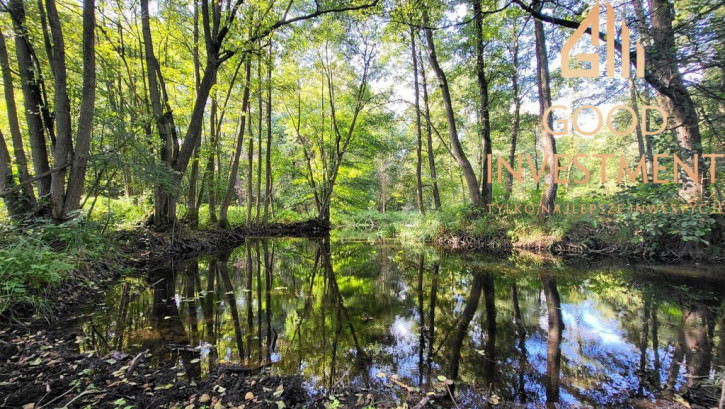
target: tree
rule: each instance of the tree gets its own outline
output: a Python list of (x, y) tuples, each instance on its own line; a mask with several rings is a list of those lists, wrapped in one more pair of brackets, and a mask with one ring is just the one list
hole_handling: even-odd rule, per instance
[[(694, 102), (679, 71), (677, 53), (672, 5), (668, 0), (651, 0), (649, 13), (651, 32), (645, 34), (651, 36), (651, 45), (645, 47), (646, 56), (645, 79), (661, 96), (660, 104), (673, 119), (682, 156), (689, 167), (694, 166), (694, 155), (702, 155), (702, 147), (698, 113)], [(520, 0), (514, 1), (539, 21), (544, 21), (564, 27), (576, 29), (581, 23), (544, 14), (537, 2), (527, 4)], [(682, 174), (681, 181), (680, 195), (689, 201), (701, 199), (705, 190), (701, 188), (703, 181), (693, 181), (688, 175)], [(636, 62), (636, 51), (622, 50), (622, 44), (615, 40), (614, 47), (620, 53), (630, 54), (630, 61)], [(634, 5), (639, 8), (640, 19), (646, 17), (639, 1), (634, 1)], [(601, 32), (592, 33), (591, 26), (586, 32), (606, 40), (605, 34)]]
[(474, 170), (461, 145), (458, 134), (454, 109), (453, 107), (447, 78), (445, 73), (441, 67), (437, 57), (432, 28), (430, 26), (430, 21), (428, 9), (425, 6), (422, 11), (422, 17), (428, 52), (428, 59), (438, 80), (443, 100), (448, 128), (450, 142), (451, 152), (456, 160), (464, 178), (468, 188), (471, 204), (475, 207), (479, 207), (483, 205), (477, 179)]
[[(544, 166), (548, 169), (545, 179), (545, 186), (542, 192), (539, 209), (540, 215), (549, 215), (553, 210), (557, 192), (558, 185), (555, 181), (557, 177), (558, 162), (556, 158), (556, 143), (553, 134), (545, 129), (541, 129), (541, 143), (544, 156)], [(539, 111), (542, 118), (547, 110), (552, 106), (551, 98), (549, 68), (546, 45), (546, 39), (543, 24), (540, 20), (536, 19), (534, 23), (536, 54), (537, 86), (539, 99)], [(547, 117), (548, 125), (548, 130), (552, 129), (553, 122), (551, 116)]]

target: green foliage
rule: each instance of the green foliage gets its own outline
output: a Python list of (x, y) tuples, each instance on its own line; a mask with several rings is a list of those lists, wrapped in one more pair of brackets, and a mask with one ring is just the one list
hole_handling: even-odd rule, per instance
[(46, 315), (50, 313), (47, 297), (55, 286), (67, 279), (70, 271), (82, 263), (101, 258), (108, 258), (109, 240), (101, 235), (99, 228), (96, 224), (79, 217), (61, 224), (55, 224), (48, 220), (40, 219), (29, 225), (3, 225), (0, 252), (0, 315), (23, 308), (31, 308), (34, 312)]
[(47, 244), (36, 237), (30, 237), (22, 238), (17, 237), (0, 249), (0, 315), (4, 314), (6, 310), (22, 306), (28, 306), (40, 313), (45, 313), (49, 310), (45, 296), (51, 291), (53, 286), (61, 282), (72, 266), (69, 262), (70, 256), (56, 252)]
[(700, 213), (696, 208), (693, 212), (687, 207), (684, 211), (680, 210), (684, 204), (678, 195), (678, 186), (670, 184), (665, 186), (649, 185), (642, 185), (628, 188), (616, 195), (616, 201), (627, 205), (638, 206), (645, 206), (650, 209), (656, 206), (667, 206), (671, 209), (676, 207), (677, 211), (638, 212), (640, 211), (624, 212), (618, 216), (618, 221), (630, 234), (630, 242), (634, 244), (640, 244), (646, 249), (651, 251), (678, 246), (683, 242), (692, 242), (709, 245), (709, 237), (715, 221), (711, 215)]

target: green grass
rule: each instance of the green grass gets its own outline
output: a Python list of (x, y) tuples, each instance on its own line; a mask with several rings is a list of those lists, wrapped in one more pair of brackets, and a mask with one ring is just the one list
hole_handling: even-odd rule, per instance
[(107, 259), (112, 245), (109, 239), (102, 237), (100, 225), (79, 218), (57, 225), (47, 220), (38, 220), (31, 224), (21, 225), (4, 225), (0, 226), (0, 293), (0, 315), (12, 318), (16, 312), (30, 309), (33, 313), (48, 317), (51, 313), (48, 297), (56, 286), (69, 278), (73, 269), (80, 267), (85, 263), (103, 258)]

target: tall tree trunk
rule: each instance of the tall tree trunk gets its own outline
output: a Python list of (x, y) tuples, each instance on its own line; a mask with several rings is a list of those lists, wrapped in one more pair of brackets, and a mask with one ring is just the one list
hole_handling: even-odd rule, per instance
[(438, 61), (435, 49), (432, 30), (429, 26), (429, 20), (427, 8), (423, 8), (423, 24), (426, 26), (425, 33), (429, 56), (429, 60), (438, 80), (441, 91), (445, 109), (452, 152), (462, 172), (466, 182), (470, 195), (471, 204), (475, 207), (480, 207), (482, 204), (476, 176), (474, 171), (460, 143), (455, 120), (455, 115), (448, 85), (447, 78)]
[[(650, 0), (651, 32), (653, 42), (652, 47), (648, 60), (651, 65), (652, 73), (662, 86), (656, 88), (664, 97), (666, 111), (674, 117), (676, 130), (681, 150), (686, 164), (692, 168), (694, 164), (694, 155), (702, 156), (702, 147), (698, 116), (695, 105), (685, 85), (678, 67), (674, 29), (672, 25), (674, 17), (673, 7), (668, 0)], [(689, 201), (701, 199), (704, 191), (702, 172), (700, 181), (693, 181), (684, 171), (681, 177), (680, 195)]]
[(245, 224), (248, 229), (251, 225), (252, 217), (252, 207), (253, 185), (253, 174), (254, 144), (254, 139), (253, 137), (251, 111), (248, 106), (246, 111), (250, 121), (249, 126), (249, 143), (247, 151), (247, 158), (248, 162), (247, 166), (246, 195), (246, 222)]
[(492, 202), (492, 183), (489, 182), (489, 169), (487, 165), (487, 160), (492, 151), (489, 98), (488, 89), (489, 85), (485, 70), (483, 32), (483, 17), (481, 5), (481, 0), (472, 0), (474, 15), (474, 21), (476, 49), (476, 70), (479, 93), (479, 102), (480, 134), (482, 145), (482, 152), (481, 199), (481, 207)]
[[(538, 20), (534, 20), (536, 51), (537, 85), (538, 90), (540, 114), (543, 119), (545, 113), (551, 106), (551, 101), (550, 82), (546, 44), (546, 40), (542, 21)], [(557, 190), (557, 184), (554, 183), (555, 177), (556, 162), (555, 160), (556, 148), (554, 136), (549, 132), (542, 128), (541, 131), (541, 143), (545, 162), (544, 166), (549, 169), (544, 179), (545, 186), (542, 192), (539, 208), (539, 215), (547, 215), (553, 211)], [(551, 129), (553, 122), (551, 116), (547, 119), (549, 124), (548, 128)]]
[[(232, 198), (235, 192), (237, 177), (239, 170), (239, 162), (242, 149), (245, 130), (247, 120), (250, 94), (251, 65), (248, 59), (245, 63), (245, 84), (243, 93), (242, 110), (242, 115), (239, 121), (239, 126), (235, 148), (230, 170), (230, 174), (226, 191), (220, 207), (219, 218), (219, 225), (223, 227), (229, 227), (228, 218), (228, 207), (230, 206)], [(251, 117), (250, 119), (250, 136), (251, 134)]]
[[(200, 204), (197, 200), (197, 185), (199, 174), (199, 166), (201, 143), (201, 135), (199, 135), (193, 154), (191, 172), (189, 179), (189, 186), (187, 202), (187, 219), (191, 226), (195, 228), (198, 227), (199, 215), (199, 208)], [(195, 89), (198, 94), (201, 81), (201, 72), (199, 56), (199, 5), (197, 0), (193, 1), (193, 17), (194, 21), (193, 30), (193, 37), (192, 56), (194, 69)]]
[(256, 201), (255, 205), (256, 209), (255, 218), (255, 223), (258, 227), (260, 223), (261, 203), (262, 168), (263, 163), (262, 156), (262, 140), (263, 118), (264, 118), (263, 111), (263, 104), (264, 96), (263, 98), (262, 63), (261, 53), (257, 64), (258, 92), (258, 116), (257, 139), (257, 144), (258, 148), (257, 155), (257, 174), (256, 197)]
[[(509, 165), (513, 170), (515, 161), (516, 147), (520, 125), (520, 117), (521, 103), (518, 68), (519, 70), (519, 35), (517, 28), (516, 20), (513, 21), (513, 37), (512, 60), (513, 67), (512, 82), (512, 88), (514, 104), (514, 114), (509, 153)], [(511, 196), (513, 188), (513, 174), (509, 173), (507, 178), (505, 200), (508, 201)]]
[(22, 86), (25, 114), (29, 135), (34, 171), (36, 175), (47, 175), (38, 180), (38, 196), (42, 198), (50, 195), (51, 187), (51, 179), (47, 147), (45, 139), (45, 125), (43, 119), (43, 113), (45, 109), (40, 84), (42, 80), (39, 72), (35, 69), (36, 63), (26, 24), (25, 10), (23, 0), (9, 0), (8, 9), (12, 16), (15, 39), (15, 44), (17, 59)]
[(419, 95), (418, 66), (415, 38), (415, 30), (412, 25), (410, 29), (412, 62), (413, 66), (414, 88), (414, 104), (416, 119), (416, 196), (418, 209), (421, 215), (425, 214), (422, 189), (422, 141), (421, 118)]
[(269, 208), (272, 203), (272, 172), (271, 168), (272, 124), (272, 87), (273, 49), (272, 41), (270, 39), (268, 56), (267, 77), (267, 101), (266, 124), (267, 132), (265, 158), (265, 189), (264, 212), (263, 223), (266, 229), (268, 224), (269, 212)]
[(420, 55), (420, 69), (422, 81), (424, 111), (426, 119), (425, 125), (426, 129), (427, 149), (428, 158), (435, 210), (440, 210), (441, 202), (437, 178), (437, 174), (435, 162), (435, 157), (432, 139), (432, 127), (430, 117), (429, 100), (427, 88), (427, 80), (421, 50)]
[(4, 35), (0, 29), (0, 68), (2, 72), (4, 94), (5, 100), (15, 162), (21, 183), (25, 183), (22, 187), (22, 196), (27, 206), (32, 207), (35, 203), (35, 196), (31, 182), (26, 183), (30, 178), (26, 156), (16, 108), (12, 75)]
[(95, 107), (96, 75), (95, 44), (95, 0), (83, 0), (83, 77), (82, 96), (76, 140), (76, 145), (69, 177), (64, 207), (64, 211), (66, 215), (79, 209), (85, 182), (87, 165), (89, 157)]
[(63, 217), (63, 207), (65, 199), (65, 190), (66, 166), (69, 162), (73, 153), (73, 146), (71, 120), (71, 111), (70, 102), (67, 91), (67, 77), (65, 47), (60, 18), (56, 7), (55, 0), (45, 0), (47, 16), (51, 34), (52, 45), (49, 49), (53, 52), (48, 56), (54, 77), (54, 115), (56, 130), (56, 141), (53, 152), (55, 162), (54, 166), (59, 169), (52, 174), (51, 192), (52, 214), (54, 218), (59, 219)]
[[(173, 156), (172, 138), (169, 121), (172, 112), (164, 112), (165, 105), (162, 101), (159, 79), (160, 69), (159, 64), (154, 52), (149, 15), (148, 0), (141, 0), (142, 24), (142, 31), (147, 72), (148, 90), (152, 111), (161, 141), (160, 159), (171, 176)], [(157, 186), (155, 197), (154, 225), (162, 228), (172, 224), (175, 220), (175, 198), (177, 193), (173, 192), (175, 183), (171, 180)]]
[(209, 138), (210, 150), (207, 165), (208, 178), (207, 183), (208, 192), (209, 222), (212, 223), (217, 223), (216, 207), (217, 199), (217, 179), (216, 175), (218, 174), (215, 169), (215, 160), (218, 156), (220, 135), (216, 125), (217, 123), (217, 110), (218, 106), (216, 97), (212, 97), (212, 100), (210, 112), (210, 129)]

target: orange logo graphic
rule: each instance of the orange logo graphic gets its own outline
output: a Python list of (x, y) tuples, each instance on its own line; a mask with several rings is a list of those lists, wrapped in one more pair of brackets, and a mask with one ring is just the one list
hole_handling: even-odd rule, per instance
[[(562, 76), (566, 78), (581, 77), (595, 78), (599, 76), (599, 53), (582, 53), (575, 56), (576, 62), (590, 62), (590, 68), (570, 68), (569, 59), (572, 49), (580, 38), (586, 33), (587, 29), (592, 28), (591, 43), (594, 47), (599, 45), (599, 16), (600, 4), (597, 3), (582, 22), (572, 36), (567, 41), (562, 49), (561, 58)], [(615, 13), (611, 5), (607, 2), (607, 14), (606, 41), (607, 45), (606, 56), (606, 77), (615, 77)], [(630, 31), (624, 22), (622, 22), (621, 33), (622, 67), (621, 76), (627, 79), (630, 75)], [(638, 41), (636, 47), (636, 77), (644, 77), (644, 49)]]

